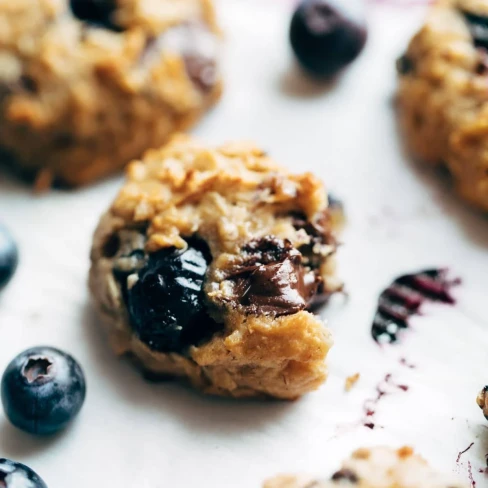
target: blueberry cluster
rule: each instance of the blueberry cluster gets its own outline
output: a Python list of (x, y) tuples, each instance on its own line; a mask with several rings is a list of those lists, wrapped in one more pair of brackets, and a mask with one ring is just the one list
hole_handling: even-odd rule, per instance
[[(85, 377), (81, 368), (72, 356), (52, 347), (36, 347), (24, 351), (12, 360), (6, 369), (1, 380), (1, 401), (7, 417), (14, 426), (30, 434), (37, 435), (51, 435), (63, 429), (78, 415), (84, 402), (86, 391)], [(45, 482), (33, 471), (25, 465), (5, 459), (0, 459), (0, 487), (9, 488), (25, 487), (30, 488), (47, 488)]]

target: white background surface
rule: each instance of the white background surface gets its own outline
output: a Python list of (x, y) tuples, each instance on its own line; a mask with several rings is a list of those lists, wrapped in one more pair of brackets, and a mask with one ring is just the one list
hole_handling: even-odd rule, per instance
[[(220, 0), (219, 7), (226, 36), (225, 70), (227, 90), (221, 103), (194, 132), (212, 144), (231, 139), (254, 139), (281, 162), (298, 171), (313, 170), (345, 201), (349, 220), (340, 252), (340, 272), (350, 292), (349, 302), (338, 300), (322, 312), (333, 330), (336, 344), (330, 355), (331, 378), (320, 390), (294, 403), (246, 403), (203, 397), (178, 385), (145, 383), (128, 363), (116, 359), (109, 351), (89, 303), (86, 282), (91, 235), (98, 218), (120, 187), (120, 178), (70, 193), (54, 191), (44, 196), (33, 196), (25, 187), (13, 182), (0, 182), (0, 219), (9, 226), (20, 244), (21, 262), (15, 279), (0, 297), (0, 371), (21, 349), (40, 344), (55, 345), (75, 354), (87, 372), (88, 400), (77, 422), (65, 433), (53, 439), (34, 439), (13, 429), (0, 412), (0, 455), (27, 463), (44, 477), (50, 488), (122, 487), (153, 488), (194, 486), (250, 488), (259, 486), (263, 478), (285, 471), (328, 475), (348, 453), (361, 445), (387, 444), (397, 446), (410, 443), (442, 470), (458, 472), (467, 482), (467, 461), (471, 462), (477, 487), (488, 486), (488, 478), (477, 471), (485, 466), (484, 454), (488, 453), (488, 426), (475, 403), (476, 393), (488, 380), (488, 324), (486, 289), (488, 265), (488, 221), (459, 202), (446, 181), (429, 170), (422, 170), (403, 156), (395, 129), (392, 102), (395, 81), (394, 62), (422, 17), (422, 8), (369, 4), (370, 37), (364, 55), (329, 89), (308, 83), (294, 69), (286, 38), (291, 4), (277, 0)], [(401, 345), (380, 349), (370, 338), (370, 325), (379, 292), (397, 275), (431, 266), (448, 266), (464, 283), (455, 292), (459, 299), (457, 307), (426, 306), (424, 316), (415, 318)], [(378, 405), (374, 431), (362, 426), (364, 400), (375, 396), (375, 387), (387, 373), (410, 389), (384, 397)], [(362, 379), (350, 393), (344, 393), (345, 377), (359, 371)], [(456, 463), (457, 454), (473, 441), (475, 445)], [(398, 363), (403, 356), (417, 367), (411, 370)]]

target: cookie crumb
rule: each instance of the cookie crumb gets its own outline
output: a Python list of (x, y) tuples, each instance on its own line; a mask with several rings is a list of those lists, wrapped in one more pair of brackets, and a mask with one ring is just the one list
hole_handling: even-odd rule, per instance
[(366, 448), (359, 448), (352, 454), (352, 458), (355, 459), (369, 459), (371, 453), (370, 449)]
[(414, 449), (408, 446), (404, 446), (399, 449), (398, 449), (397, 453), (399, 458), (407, 458), (413, 455), (414, 453)]
[(360, 374), (359, 372), (347, 377), (345, 381), (345, 391), (348, 392), (352, 389), (360, 378)]

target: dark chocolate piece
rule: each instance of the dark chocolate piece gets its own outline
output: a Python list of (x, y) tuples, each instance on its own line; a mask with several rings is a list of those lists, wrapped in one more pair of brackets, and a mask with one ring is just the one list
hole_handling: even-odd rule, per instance
[(286, 240), (284, 241), (271, 236), (267, 236), (261, 239), (253, 241), (243, 248), (246, 259), (240, 267), (231, 273), (228, 279), (234, 283), (234, 293), (236, 301), (248, 313), (272, 314), (277, 316), (292, 314), (304, 309), (311, 303), (314, 296), (317, 292), (321, 279), (316, 273), (302, 264), (303, 255)]

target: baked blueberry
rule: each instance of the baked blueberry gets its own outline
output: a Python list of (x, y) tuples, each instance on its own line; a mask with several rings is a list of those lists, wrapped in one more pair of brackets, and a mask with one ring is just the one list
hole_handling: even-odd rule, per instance
[(367, 38), (367, 30), (360, 6), (360, 0), (356, 0), (345, 2), (338, 0), (302, 0), (292, 18), (290, 29), (290, 41), (295, 54), (300, 64), (304, 70), (313, 76), (321, 78), (331, 78), (353, 61), (363, 49)]
[(486, 49), (488, 49), (488, 17), (483, 15), (476, 14), (469, 12), (464, 12), (464, 16), (466, 20), (467, 24), (475, 46)]
[(30, 468), (20, 463), (14, 462), (4, 458), (0, 458), (0, 488), (47, 488), (47, 486), (43, 480)]
[(16, 244), (8, 230), (0, 224), (0, 291), (8, 283), (14, 274), (18, 264), (18, 249)]
[(70, 0), (71, 10), (74, 16), (81, 20), (90, 24), (98, 25), (106, 28), (118, 30), (118, 29), (113, 22), (112, 15), (115, 9), (115, 4), (114, 0)]
[[(147, 264), (138, 273), (127, 278), (128, 287), (127, 298), (131, 325), (140, 339), (152, 349), (161, 352), (181, 352), (189, 346), (198, 342), (215, 331), (216, 324), (206, 315), (203, 298), (203, 283), (210, 256), (205, 244), (200, 241), (191, 241), (185, 250), (165, 249), (150, 255)], [(133, 277), (138, 280), (130, 287)]]
[(86, 391), (85, 379), (82, 369), (72, 356), (52, 347), (36, 347), (27, 350), (15, 357), (8, 366), (3, 375), (1, 383), (1, 399), (7, 418), (18, 428), (32, 434), (41, 435), (52, 434), (66, 427), (78, 414), (84, 402)]

